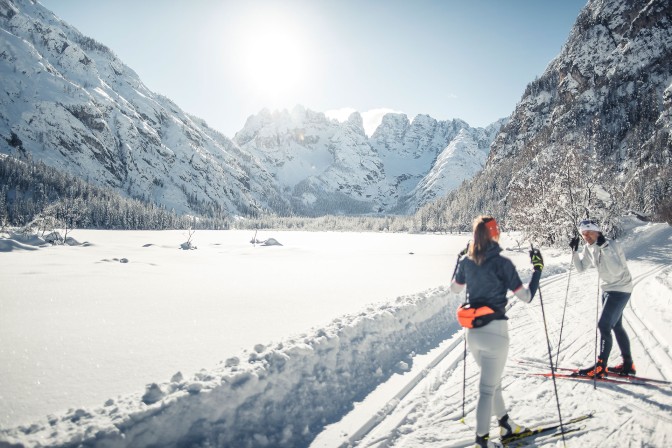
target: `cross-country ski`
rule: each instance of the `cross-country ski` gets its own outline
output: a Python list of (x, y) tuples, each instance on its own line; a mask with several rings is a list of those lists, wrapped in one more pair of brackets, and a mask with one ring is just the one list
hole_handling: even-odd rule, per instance
[[(593, 417), (595, 413), (590, 413), (569, 419), (562, 425), (558, 422), (546, 424), (541, 426), (532, 428), (524, 432), (506, 437), (500, 437), (499, 439), (502, 444), (506, 446), (510, 446), (525, 439), (553, 432), (554, 431), (562, 429), (565, 434), (585, 428), (584, 426), (579, 427), (575, 424)], [(554, 436), (561, 436), (560, 431), (554, 434)]]
[(576, 374), (550, 373), (530, 373), (531, 376), (540, 376), (548, 378), (554, 377), (560, 379), (566, 379), (577, 380), (587, 382), (597, 381), (599, 383), (607, 383), (629, 385), (656, 386), (660, 384), (653, 382), (631, 377), (610, 376), (593, 378), (589, 376)]
[[(608, 369), (608, 377), (616, 380), (623, 379), (665, 385), (672, 385), (672, 381), (663, 380), (659, 379), (644, 377), (637, 375), (628, 375), (612, 374), (616, 370), (610, 366)], [(553, 370), (556, 372), (569, 372), (568, 375), (575, 377), (580, 376), (578, 368), (561, 367), (553, 366)], [(539, 368), (544, 366), (544, 363), (540, 361), (529, 361), (517, 360), (517, 364), (524, 364)], [(543, 373), (542, 375), (551, 375)]]

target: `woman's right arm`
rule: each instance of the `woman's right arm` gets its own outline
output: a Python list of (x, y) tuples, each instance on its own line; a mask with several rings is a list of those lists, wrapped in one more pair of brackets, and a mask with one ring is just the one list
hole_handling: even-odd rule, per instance
[(530, 303), (534, 297), (538, 289), (541, 275), (541, 270), (535, 270), (529, 283), (527, 286), (523, 285), (514, 292), (517, 298), (527, 303)]
[(572, 260), (578, 272), (582, 272), (593, 265), (590, 260), (590, 258), (587, 253), (587, 246), (584, 244), (581, 255), (579, 255), (578, 251), (572, 251)]
[[(534, 297), (539, 286), (539, 283), (543, 266), (543, 258), (538, 250), (534, 249), (534, 254), (537, 258), (533, 261), (535, 268), (531, 280), (527, 286), (523, 285), (513, 264), (514, 263), (509, 262), (511, 272), (510, 277), (509, 289), (513, 291), (515, 296), (526, 303), (530, 303)], [(531, 252), (530, 256), (532, 257), (533, 253)]]

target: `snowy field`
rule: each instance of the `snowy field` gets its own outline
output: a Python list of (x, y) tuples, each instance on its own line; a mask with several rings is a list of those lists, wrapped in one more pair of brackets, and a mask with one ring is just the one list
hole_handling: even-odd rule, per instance
[(143, 390), (147, 383), (168, 381), (178, 370), (186, 377), (259, 344), (267, 344), (327, 324), (339, 316), (363, 311), (367, 305), (447, 284), (456, 252), (465, 245), (468, 237), (363, 233), (328, 233), (260, 231), (256, 240), (276, 239), (282, 246), (251, 245), (254, 231), (197, 231), (192, 238), (197, 250), (183, 251), (178, 247), (189, 238), (185, 231), (148, 232), (75, 230), (71, 235), (86, 247), (49, 247), (36, 250), (6, 239), (0, 243), (0, 428), (27, 423), (49, 414), (73, 408), (96, 406), (119, 394)]
[[(478, 370), (469, 356), (467, 360), (465, 419), (462, 424), (462, 333), (454, 322), (454, 309), (463, 299), (446, 291), (457, 253), (469, 236), (346, 233), (265, 232), (257, 238), (275, 237), (283, 246), (252, 246), (250, 232), (196, 232), (197, 251), (176, 249), (187, 237), (181, 232), (76, 231), (73, 236), (87, 246), (30, 249), (9, 239), (0, 239), (0, 413), (0, 445), (14, 443), (29, 446), (156, 446), (467, 447), (472, 443)], [(625, 221), (629, 228), (622, 240), (636, 286), (625, 318), (639, 375), (672, 380), (672, 335), (672, 227)], [(567, 446), (672, 446), (672, 387), (627, 385), (557, 380), (564, 419), (593, 410), (596, 415), (567, 437)], [(530, 306), (513, 300), (509, 320), (511, 347), (503, 384), (505, 400), (515, 421), (532, 426), (557, 420), (557, 408), (551, 380), (528, 373), (548, 371), (548, 355), (538, 296)], [(582, 274), (569, 270), (569, 251), (545, 250), (546, 267), (541, 288), (555, 358), (566, 295), (568, 299), (559, 356), (561, 367), (585, 366), (594, 358), (597, 279), (594, 269)], [(530, 274), (527, 251), (517, 250), (514, 238), (505, 235), (502, 244), (526, 281)], [(531, 446), (562, 446), (561, 439), (541, 436)], [(619, 351), (615, 345), (611, 363), (618, 362)]]

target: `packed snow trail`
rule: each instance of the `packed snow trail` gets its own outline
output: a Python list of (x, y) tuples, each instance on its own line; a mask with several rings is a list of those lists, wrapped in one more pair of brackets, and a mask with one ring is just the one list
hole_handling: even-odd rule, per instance
[[(453, 352), (438, 355), (442, 359), (399, 401), (392, 400), (379, 410), (379, 423), (360, 438), (342, 435), (341, 446), (375, 447), (455, 447), (472, 445), (479, 372), (470, 354), (467, 358), (466, 377), (465, 419), (462, 423), (463, 344), (452, 343)], [(573, 415), (595, 412), (595, 417), (585, 424), (587, 429), (566, 434), (567, 446), (672, 446), (672, 388), (668, 385), (639, 385), (598, 383), (596, 389), (590, 381), (557, 381), (563, 419), (569, 420)], [(630, 340), (638, 375), (672, 381), (672, 337), (668, 330), (672, 322), (672, 228), (666, 225), (637, 226), (622, 240), (635, 286), (630, 303), (623, 315)], [(548, 355), (538, 297), (529, 306), (514, 300), (509, 312), (510, 350), (502, 385), (509, 413), (516, 422), (532, 427), (557, 420), (557, 407), (551, 379), (530, 376), (529, 373), (549, 372)], [(558, 365), (568, 368), (584, 367), (594, 362), (598, 290), (596, 270), (590, 269), (582, 274), (572, 272)], [(551, 269), (546, 272), (541, 284), (554, 360), (556, 355), (560, 325), (565, 299), (568, 271), (558, 273)], [(534, 439), (535, 446), (556, 446), (559, 439), (540, 436)], [(611, 366), (620, 362), (620, 352), (615, 342), (610, 358)], [(555, 255), (549, 250), (551, 257), (562, 257), (567, 268), (570, 253)], [(318, 437), (313, 446), (327, 446), (325, 437)], [(493, 426), (490, 434), (498, 434), (498, 429)]]

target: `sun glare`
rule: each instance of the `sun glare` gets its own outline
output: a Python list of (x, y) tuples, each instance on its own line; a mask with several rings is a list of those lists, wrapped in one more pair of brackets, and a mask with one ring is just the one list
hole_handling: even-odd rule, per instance
[(304, 62), (305, 55), (302, 43), (289, 24), (283, 21), (255, 20), (250, 27), (244, 30), (243, 37), (240, 43), (242, 56), (240, 60), (242, 73), (245, 82), (258, 94), (271, 98), (281, 98), (290, 94), (302, 83), (305, 69)]

